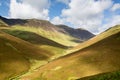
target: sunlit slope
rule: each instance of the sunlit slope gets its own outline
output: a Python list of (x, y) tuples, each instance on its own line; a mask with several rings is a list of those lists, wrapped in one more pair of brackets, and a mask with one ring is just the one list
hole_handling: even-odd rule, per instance
[(120, 32), (120, 25), (118, 25), (113, 27), (112, 27), (98, 35), (92, 38), (87, 41), (86, 41), (83, 43), (81, 43), (77, 46), (71, 49), (68, 53), (74, 52), (81, 49), (88, 47), (104, 39), (110, 36), (119, 32)]
[[(22, 80), (27, 79), (34, 80), (38, 80), (40, 79), (47, 80), (45, 79), (50, 80), (67, 80), (76, 79), (88, 76), (95, 75), (101, 73), (110, 72), (115, 71), (120, 69), (120, 36), (120, 27), (118, 26), (116, 26), (105, 32), (106, 34), (107, 35), (103, 34), (105, 37), (106, 38), (103, 38), (97, 42), (88, 46), (83, 49), (79, 50), (78, 51), (68, 55), (55, 60), (38, 69), (37, 71), (33, 71), (33, 73), (21, 77)], [(98, 36), (100, 36), (99, 34)]]
[(29, 70), (32, 64), (31, 60), (48, 60), (53, 54), (43, 49), (38, 48), (38, 47), (33, 45), (28, 42), (22, 40), (18, 38), (14, 37), (10, 35), (0, 31), (0, 80), (7, 80), (7, 79), (15, 76), (19, 74), (21, 74)]

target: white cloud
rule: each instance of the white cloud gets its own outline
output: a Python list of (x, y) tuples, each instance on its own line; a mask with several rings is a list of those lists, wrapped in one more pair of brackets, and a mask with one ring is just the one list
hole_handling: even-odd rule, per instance
[(62, 12), (62, 17), (63, 17), (67, 20), (64, 20), (73, 24), (73, 25), (77, 27), (81, 27), (86, 29), (94, 33), (98, 32), (98, 28), (101, 26), (103, 18), (104, 18), (103, 12), (107, 9), (111, 7), (112, 3), (113, 4), (111, 0), (96, 0), (98, 1), (92, 0), (71, 0), (71, 1), (68, 6), (70, 7), (67, 9), (63, 9)]
[(107, 29), (116, 25), (120, 25), (120, 15), (113, 15), (112, 18), (108, 19), (107, 23), (103, 25), (104, 26), (99, 28), (99, 32), (102, 32)]
[(116, 3), (116, 5), (115, 3), (111, 9), (111, 11), (115, 11), (119, 9), (120, 9), (120, 3)]
[(64, 24), (63, 18), (62, 20), (59, 16), (57, 16), (55, 17), (50, 21), (54, 24)]
[(49, 7), (49, 0), (35, 0), (37, 1), (33, 0), (20, 0), (19, 2), (16, 0), (11, 0), (10, 3), (10, 17), (15, 18), (24, 18), (22, 19), (30, 18), (45, 19), (47, 19), (48, 21), (49, 17), (48, 15), (49, 11), (48, 9)]
[[(114, 5), (112, 0), (57, 0), (55, 1), (61, 2), (67, 5), (68, 7), (69, 8), (64, 8), (61, 13), (61, 15), (59, 15), (50, 20), (52, 23), (57, 24), (66, 24), (75, 25), (72, 27), (76, 27), (76, 28), (80, 27), (88, 30), (94, 33), (98, 33), (110, 27), (120, 23), (120, 15), (112, 14), (113, 13), (115, 13), (116, 10), (120, 9), (120, 4), (116, 3), (114, 3)], [(10, 17), (15, 18), (31, 18), (44, 19), (49, 20), (49, 10), (50, 0), (19, 0), (19, 3), (18, 0), (11, 0), (10, 3)], [(107, 23), (105, 24), (103, 24), (103, 22), (106, 18), (106, 14), (104, 12), (107, 10), (111, 10), (111, 15), (112, 13), (111, 17), (109, 17)], [(109, 14), (108, 12), (107, 14)]]
[(61, 2), (62, 3), (67, 4), (71, 1), (69, 0), (57, 0), (57, 2)]

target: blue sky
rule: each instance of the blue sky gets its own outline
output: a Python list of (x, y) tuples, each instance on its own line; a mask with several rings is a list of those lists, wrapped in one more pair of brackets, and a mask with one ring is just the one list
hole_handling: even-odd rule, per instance
[(96, 34), (101, 32), (110, 27), (115, 25), (120, 24), (120, 0), (0, 0), (0, 15), (5, 17), (12, 18), (18, 18), (25, 19), (30, 18), (43, 19), (48, 20), (54, 24), (65, 24), (74, 28), (83, 28), (88, 30)]

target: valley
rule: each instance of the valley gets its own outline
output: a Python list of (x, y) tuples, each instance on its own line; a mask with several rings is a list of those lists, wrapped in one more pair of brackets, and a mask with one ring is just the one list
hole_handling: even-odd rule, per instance
[(62, 80), (97, 80), (97, 78), (103, 80), (108, 80), (110, 76), (112, 80), (116, 79), (117, 80), (119, 77), (120, 64), (119, 62), (120, 58), (119, 52), (120, 54), (120, 25), (118, 25), (114, 26), (98, 35), (95, 35), (88, 31), (84, 29), (79, 28), (77, 29), (71, 28), (65, 25), (55, 25), (49, 22), (49, 21), (33, 19), (8, 19), (0, 16), (0, 80)]

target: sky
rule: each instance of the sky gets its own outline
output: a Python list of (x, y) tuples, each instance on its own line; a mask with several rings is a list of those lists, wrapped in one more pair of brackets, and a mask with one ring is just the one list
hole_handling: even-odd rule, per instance
[(90, 31), (91, 32), (95, 34), (96, 34), (100, 33), (109, 28), (113, 26), (118, 25), (120, 24), (120, 0), (0, 0), (0, 15), (4, 17), (11, 18), (29, 19), (35, 18), (38, 19), (49, 20), (51, 23), (56, 24), (64, 24), (74, 28), (83, 28)]

